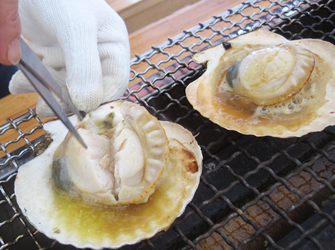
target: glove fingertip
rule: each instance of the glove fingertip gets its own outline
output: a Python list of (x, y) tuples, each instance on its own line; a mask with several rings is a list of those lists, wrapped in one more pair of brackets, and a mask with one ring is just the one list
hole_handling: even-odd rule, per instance
[[(45, 101), (44, 102), (43, 98), (39, 97), (36, 108), (36, 112), (38, 116), (45, 117), (52, 117), (56, 116), (55, 114)], [(66, 114), (72, 113), (71, 112), (71, 110), (67, 107), (63, 101), (59, 101), (59, 98), (57, 97), (55, 97), (61, 107)]]
[(90, 83), (92, 84), (87, 84), (85, 80), (86, 79), (78, 79), (75, 84), (71, 84), (71, 81), (68, 85), (69, 94), (70, 94), (72, 101), (74, 104), (80, 111), (89, 112), (95, 109), (102, 103), (103, 99), (103, 90), (102, 79), (98, 80), (98, 84)]
[(128, 81), (126, 81), (123, 79), (114, 79), (116, 78), (106, 76), (105, 78), (104, 76), (105, 93), (103, 102), (106, 102), (119, 99), (123, 96), (127, 89), (128, 85)]
[(18, 94), (27, 93), (36, 92), (35, 88), (34, 88), (22, 72), (22, 71), (19, 70), (13, 75), (9, 83), (9, 86), (8, 86), (10, 93), (15, 95)]
[(51, 109), (45, 102), (41, 97), (38, 100), (36, 107), (36, 112), (38, 116), (45, 117), (50, 117), (55, 116), (54, 112)]

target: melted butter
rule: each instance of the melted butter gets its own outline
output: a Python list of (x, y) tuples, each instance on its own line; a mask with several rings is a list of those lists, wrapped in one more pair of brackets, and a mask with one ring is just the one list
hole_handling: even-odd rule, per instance
[(214, 102), (213, 102), (217, 110), (220, 110), (218, 115), (223, 116), (232, 121), (243, 126), (244, 124), (270, 127), (275, 126), (279, 124), (286, 127), (288, 129), (294, 131), (298, 129), (303, 125), (308, 124), (309, 122), (317, 117), (317, 115), (315, 112), (307, 113), (298, 117), (298, 119), (285, 119), (285, 114), (277, 117), (272, 117), (270, 116), (266, 117), (256, 116), (253, 114), (248, 113), (243, 111), (237, 110), (223, 102), (221, 97), (216, 97)]
[(67, 234), (75, 234), (80, 241), (86, 241), (98, 244), (106, 238), (116, 242), (121, 241), (126, 233), (131, 239), (132, 237), (136, 238), (137, 232), (135, 232), (139, 229), (143, 232), (149, 233), (153, 230), (148, 224), (152, 218), (154, 218), (160, 215), (160, 220), (157, 225), (165, 223), (169, 218), (164, 211), (165, 201), (159, 190), (156, 191), (147, 203), (131, 205), (123, 207), (105, 207), (93, 206), (80, 200), (72, 199), (55, 191), (54, 199), (53, 201), (56, 213), (56, 219), (62, 222), (62, 227), (53, 230), (65, 230)]
[(227, 104), (227, 101), (226, 101), (224, 96), (220, 95), (216, 95), (215, 97), (214, 95), (213, 105), (215, 106), (215, 110), (218, 110), (220, 116), (224, 116), (229, 119), (237, 121), (237, 120), (241, 119), (245, 121), (246, 121), (252, 117), (252, 116), (253, 115), (248, 112), (241, 110), (235, 108), (234, 106)]
[(67, 196), (60, 193), (54, 187), (53, 204), (54, 208), (50, 217), (58, 221), (58, 226), (52, 230), (65, 236), (74, 235), (81, 242), (88, 242), (95, 245), (99, 245), (106, 239), (115, 246), (125, 242), (131, 242), (150, 237), (159, 230), (163, 230), (169, 227), (182, 210), (184, 206), (184, 201), (192, 194), (192, 188), (197, 181), (197, 174), (187, 171), (187, 166), (181, 163), (180, 156), (171, 157), (171, 154), (165, 169), (165, 176), (162, 183), (149, 198), (148, 202), (140, 204), (134, 204), (122, 207), (93, 206), (80, 200), (72, 199)]
[[(268, 127), (280, 124), (284, 126), (288, 129), (293, 131), (299, 129), (303, 125), (308, 124), (309, 122), (317, 117), (316, 111), (319, 106), (313, 106), (315, 107), (313, 112), (306, 112), (306, 110), (302, 110), (301, 112), (292, 115), (282, 114), (275, 116), (258, 116), (253, 114), (255, 113), (250, 113), (242, 110), (238, 110), (231, 106), (226, 103), (219, 95), (214, 98), (213, 104), (219, 112), (218, 115), (223, 116), (234, 122), (243, 126), (243, 124), (254, 125), (266, 126)], [(324, 98), (322, 104), (326, 102)]]

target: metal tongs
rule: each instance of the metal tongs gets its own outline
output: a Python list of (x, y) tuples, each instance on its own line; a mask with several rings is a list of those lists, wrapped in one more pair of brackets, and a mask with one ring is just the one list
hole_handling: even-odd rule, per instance
[(51, 92), (52, 91), (62, 100), (65, 102), (73, 113), (76, 114), (81, 121), (83, 118), (78, 109), (74, 105), (69, 97), (61, 88), (59, 84), (55, 81), (50, 73), (47, 69), (43, 64), (39, 58), (30, 48), (21, 37), (20, 43), (21, 47), (21, 58), (19, 62), (18, 67), (24, 74), (34, 87), (36, 90), (56, 115), (76, 138), (86, 149), (87, 147), (83, 140), (77, 131), (71, 123), (63, 109), (62, 109)]

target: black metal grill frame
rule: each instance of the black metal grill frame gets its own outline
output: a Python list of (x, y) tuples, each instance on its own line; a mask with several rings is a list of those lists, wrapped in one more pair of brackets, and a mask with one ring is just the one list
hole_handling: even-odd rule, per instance
[[(161, 232), (152, 238), (121, 249), (292, 249), (335, 249), (334, 237), (335, 233), (335, 175), (335, 127), (328, 127), (323, 131), (309, 134), (300, 138), (277, 139), (279, 138), (246, 136), (233, 131), (228, 131), (214, 124), (194, 110), (185, 97), (185, 87), (204, 72), (204, 67), (196, 64), (191, 60), (191, 55), (199, 50), (253, 30), (262, 26), (284, 36), (289, 39), (316, 38), (335, 43), (335, 1), (291, 1), (253, 0), (242, 4), (190, 29), (141, 55), (137, 55), (132, 61), (131, 82), (136, 84), (126, 92), (124, 98), (138, 103), (144, 106), (159, 119), (172, 121), (181, 124), (195, 135), (204, 155), (204, 167), (199, 187), (194, 198), (182, 216), (176, 220), (167, 232)], [(25, 162), (33, 158), (32, 152), (41, 143), (42, 137), (30, 142), (27, 137), (44, 126), (32, 109), (28, 113), (0, 127), (0, 136), (14, 129), (20, 134), (17, 139), (6, 142), (2, 142), (0, 137), (0, 149), (7, 155), (0, 159), (0, 249), (75, 249), (71, 246), (64, 246), (47, 238), (31, 226), (20, 212), (16, 202), (13, 189), (17, 168)], [(19, 130), (19, 124), (35, 119), (40, 125), (27, 132)], [(26, 141), (27, 146), (8, 153), (7, 146), (17, 143), (21, 139)], [(135, 70), (140, 66), (145, 70)]]

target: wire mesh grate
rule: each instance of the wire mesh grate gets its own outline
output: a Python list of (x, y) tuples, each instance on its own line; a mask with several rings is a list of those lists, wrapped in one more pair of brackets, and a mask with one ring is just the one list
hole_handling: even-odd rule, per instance
[[(319, 1), (315, 0), (285, 1), (264, 0), (246, 2), (190, 29), (133, 59), (130, 74), (134, 86), (127, 90), (124, 98), (138, 103), (146, 107), (150, 113), (162, 120), (177, 122), (192, 132), (201, 147), (204, 158), (204, 167), (199, 187), (194, 198), (185, 211), (173, 224), (168, 231), (159, 233), (152, 238), (122, 249), (275, 249), (333, 249), (335, 245), (334, 239), (335, 231), (335, 164), (335, 127), (328, 127), (323, 132), (314, 133), (298, 138), (281, 139), (268, 137), (258, 138), (223, 129), (204, 118), (196, 111), (192, 109), (185, 96), (185, 87), (203, 73), (204, 68), (192, 61), (191, 55), (199, 50), (253, 30), (262, 26), (284, 36), (289, 39), (316, 38), (335, 43), (335, 1)], [(17, 168), (33, 157), (33, 151), (43, 143), (43, 136), (32, 136), (43, 131), (43, 121), (30, 109), (28, 113), (0, 127), (0, 231), (0, 250), (27, 249), (75, 249), (71, 246), (64, 246), (47, 238), (33, 227), (29, 223), (21, 214), (15, 200), (14, 184)], [(20, 123), (32, 122), (31, 131), (21, 131)], [(16, 135), (12, 138), (5, 137), (9, 132), (16, 130)], [(20, 142), (24, 142), (24, 147), (18, 147)]]

